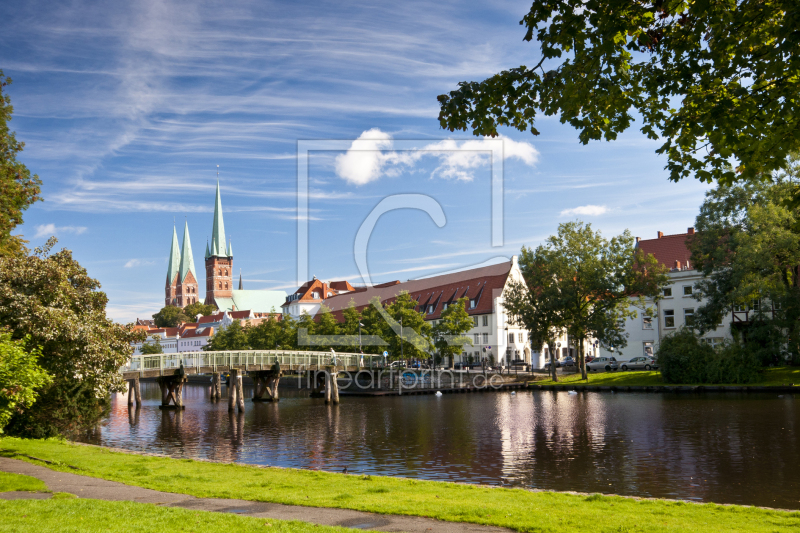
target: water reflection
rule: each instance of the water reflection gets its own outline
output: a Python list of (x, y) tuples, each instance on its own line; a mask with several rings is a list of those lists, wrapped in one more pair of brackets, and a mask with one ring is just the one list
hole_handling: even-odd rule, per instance
[(173, 456), (338, 471), (346, 466), (350, 472), (520, 486), (543, 489), (614, 493), (800, 509), (800, 415), (795, 398), (766, 394), (622, 394), (542, 392), (499, 393), (368, 398), (343, 397), (341, 405), (327, 405), (298, 391), (282, 390), (281, 403), (246, 403), (246, 413), (228, 412), (226, 399), (211, 401), (209, 386), (190, 384), (184, 388), (186, 411), (159, 410), (160, 394), (155, 383), (142, 383), (143, 407), (129, 411), (124, 397), (115, 398), (109, 419), (102, 427), (86, 436), (87, 441), (115, 447), (164, 453)]

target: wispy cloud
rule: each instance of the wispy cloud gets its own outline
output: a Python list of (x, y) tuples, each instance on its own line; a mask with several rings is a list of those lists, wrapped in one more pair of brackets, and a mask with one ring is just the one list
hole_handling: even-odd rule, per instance
[(34, 238), (39, 238), (69, 234), (79, 235), (83, 233), (87, 230), (87, 227), (79, 226), (57, 226), (51, 222), (50, 224), (38, 225), (35, 227), (36, 231)]
[(156, 261), (138, 259), (134, 258), (129, 260), (124, 264), (124, 268), (132, 268), (142, 266), (147, 266), (156, 264)]
[(598, 216), (606, 213), (610, 210), (606, 206), (592, 205), (586, 205), (567, 209), (560, 212), (560, 216), (573, 216), (577, 215), (588, 216)]

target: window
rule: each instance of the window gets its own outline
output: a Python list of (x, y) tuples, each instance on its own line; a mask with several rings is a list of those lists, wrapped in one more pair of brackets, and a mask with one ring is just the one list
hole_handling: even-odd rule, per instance
[(514, 341), (514, 335), (513, 333), (509, 333), (508, 336), (508, 340), (509, 344), (513, 343)]
[(715, 337), (711, 338), (705, 338), (701, 339), (702, 341), (703, 342), (712, 346), (712, 348), (716, 349), (722, 346), (723, 342), (723, 338), (719, 337)]
[(520, 331), (517, 335), (517, 339), (519, 343), (523, 343), (523, 333), (521, 332)]
[(444, 303), (443, 306), (443, 310), (446, 310), (448, 307), (448, 303)]
[(664, 310), (664, 328), (674, 328), (675, 326), (674, 310)]
[(480, 342), (480, 335), (479, 333), (475, 333), (474, 336), (474, 344), (479, 344)]
[[(486, 315), (485, 314), (482, 318), (482, 325), (484, 326), (488, 326), (488, 316)], [(477, 323), (476, 324), (477, 326)]]
[(219, 269), (219, 276), (222, 276), (222, 269)]
[(476, 306), (476, 301), (473, 299), (471, 299), (470, 302), (470, 309), (474, 309)]
[(666, 297), (672, 297), (672, 289), (668, 287), (663, 289), (663, 296)]
[(691, 325), (692, 323), (694, 313), (694, 309), (684, 309), (684, 323), (687, 325)]
[(433, 314), (434, 310), (434, 305), (430, 305), (429, 307), (428, 305), (428, 314)]
[(754, 299), (751, 303), (751, 309), (754, 311), (759, 312), (761, 309), (761, 303), (760, 299)]
[(683, 295), (686, 296), (692, 296), (693, 294), (693, 288), (690, 284), (689, 286), (683, 286)]
[(488, 337), (488, 333), (483, 333), (483, 344), (488, 344), (489, 342)]
[(745, 310), (745, 306), (740, 304), (734, 305), (734, 309), (733, 307), (734, 312), (744, 312)]
[(226, 282), (225, 282), (225, 288), (227, 291), (228, 287), (228, 283)]
[(473, 317), (473, 323), (474, 327), (477, 327), (478, 325), (478, 317)]
[(652, 330), (653, 328), (652, 321), (652, 317), (648, 316), (644, 316), (642, 317), (643, 323), (643, 329), (648, 330)]
[(228, 276), (228, 272), (226, 268), (224, 271), (224, 275), (227, 276)]
[(312, 292), (312, 298), (314, 299), (318, 299), (319, 297), (319, 293), (317, 292)]
[(644, 355), (647, 357), (653, 357), (654, 354), (653, 349), (653, 342), (644, 342), (643, 345)]
[(219, 282), (219, 289), (222, 289), (222, 284), (223, 283)]

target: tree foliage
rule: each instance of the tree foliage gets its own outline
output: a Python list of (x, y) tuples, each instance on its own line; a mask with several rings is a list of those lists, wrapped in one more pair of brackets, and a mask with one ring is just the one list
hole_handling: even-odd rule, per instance
[(180, 324), (193, 321), (193, 317), (187, 316), (181, 308), (174, 306), (165, 306), (160, 311), (153, 315), (154, 323), (158, 328), (172, 327), (176, 327)]
[(217, 312), (216, 306), (211, 304), (207, 305), (200, 302), (195, 302), (184, 307), (182, 311), (185, 316), (192, 322), (196, 321), (196, 317), (199, 315), (204, 316), (208, 316)]
[(437, 363), (447, 356), (452, 363), (456, 356), (462, 353), (464, 344), (472, 344), (472, 340), (465, 334), (473, 328), (473, 321), (465, 309), (468, 298), (464, 297), (449, 305), (441, 314), (440, 319), (432, 329), (431, 334), (437, 354)]
[(11, 332), (0, 330), (0, 434), (15, 413), (22, 412), (33, 405), (38, 396), (39, 390), (51, 382), (51, 377), (38, 365), (38, 360), (41, 355), (40, 348), (30, 346), (30, 336), (17, 340), (12, 339)]
[(13, 416), (5, 431), (15, 435), (38, 437), (72, 433), (96, 424), (108, 407), (110, 393), (124, 391), (124, 383), (118, 369), (128, 361), (133, 350), (131, 343), (143, 340), (144, 334), (133, 330), (131, 326), (118, 325), (106, 317), (107, 298), (97, 281), (89, 277), (84, 269), (73, 259), (70, 251), (65, 249), (53, 254), (48, 254), (56, 239), (51, 238), (45, 247), (37, 249), (33, 255), (25, 257), (0, 257), (0, 326), (6, 326), (15, 340), (29, 338), (30, 346), (41, 346), (40, 366), (52, 377), (52, 383), (39, 389), (39, 398), (36, 403)]
[[(513, 68), (480, 82), (461, 82), (458, 90), (439, 96), (441, 126), (451, 131), (472, 129), (475, 135), (497, 136), (497, 126), (508, 126), (538, 135), (535, 125), (536, 112), (559, 116), (560, 121), (578, 129), (581, 143), (603, 138), (612, 140), (631, 126), (636, 111), (642, 118), (641, 130), (648, 138), (664, 142), (656, 153), (667, 155), (670, 178), (675, 181), (693, 174), (702, 181), (757, 180), (760, 175), (780, 169), (790, 151), (800, 149), (800, 33), (800, 14), (796, 0), (723, 0), (715, 2), (688, 0), (537, 0), (520, 23), (526, 28), (525, 41), (537, 40), (541, 48), (541, 60), (534, 66)], [(739, 163), (734, 170), (728, 164), (732, 157)]]
[(140, 352), (144, 355), (153, 355), (160, 354), (164, 353), (160, 341), (160, 336), (156, 335), (152, 335), (152, 342), (144, 342), (141, 347)]
[(585, 379), (584, 342), (590, 338), (598, 340), (603, 347), (624, 348), (627, 344), (627, 335), (624, 330), (624, 319), (637, 316), (634, 307), (646, 309), (645, 298), (659, 299), (662, 287), (667, 283), (666, 269), (651, 255), (645, 255), (634, 248), (633, 236), (627, 231), (608, 240), (583, 222), (567, 222), (559, 225), (557, 234), (548, 238), (545, 244), (534, 250), (523, 247), (519, 262), (526, 286), (512, 282), (512, 288), (505, 304), (514, 320), (529, 328), (530, 337), (537, 344), (547, 341), (552, 350), (552, 341), (557, 330), (564, 330), (575, 340), (579, 362)]
[(4, 76), (0, 69), (0, 255), (23, 255), (26, 250), (24, 246), (26, 242), (19, 236), (12, 236), (11, 231), (18, 225), (22, 223), (22, 212), (35, 202), (41, 200), (39, 195), (41, 182), (37, 175), (32, 175), (27, 167), (16, 159), (17, 155), (24, 149), (24, 143), (17, 140), (14, 132), (10, 131), (8, 124), (12, 117), (13, 110), (8, 93), (3, 95), (3, 88), (11, 84), (11, 79)]
[(800, 210), (791, 202), (800, 177), (800, 167), (796, 158), (791, 158), (787, 170), (777, 175), (774, 180), (732, 185), (721, 185), (708, 192), (696, 221), (697, 232), (690, 243), (693, 265), (704, 273), (704, 277), (697, 285), (697, 299), (704, 298), (705, 304), (696, 311), (693, 324), (701, 333), (713, 330), (734, 308), (748, 311), (750, 324), (733, 332), (750, 350), (759, 352), (764, 363), (771, 362), (783, 350), (796, 357), (800, 352), (800, 225)]
[(661, 374), (665, 383), (690, 384), (723, 384), (734, 383), (739, 384), (758, 382), (761, 369), (761, 365), (756, 354), (741, 344), (731, 343), (716, 349), (703, 342), (693, 330), (686, 328), (681, 329), (665, 337), (660, 341), (657, 354)]
[[(423, 313), (416, 311), (417, 302), (413, 300), (407, 291), (401, 291), (394, 300), (384, 307), (390, 321), (384, 320), (382, 330), (382, 338), (388, 342), (388, 351), (393, 359), (407, 358), (422, 359), (428, 359), (428, 351), (431, 347), (431, 325), (425, 321)], [(402, 320), (402, 328), (399, 327)]]

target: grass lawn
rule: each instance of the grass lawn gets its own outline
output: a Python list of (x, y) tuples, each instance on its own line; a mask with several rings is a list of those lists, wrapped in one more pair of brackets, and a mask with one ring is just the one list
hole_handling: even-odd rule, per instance
[(315, 525), (303, 522), (270, 520), (238, 516), (233, 514), (186, 510), (132, 502), (110, 502), (88, 499), (52, 499), (48, 500), (26, 500), (0, 501), (3, 517), (0, 521), (0, 532), (101, 532), (128, 533), (162, 531), (167, 532), (228, 533), (263, 532), (267, 531), (301, 533), (308, 532), (329, 533), (355, 531), (351, 529)]
[(36, 478), (20, 474), (0, 472), (0, 492), (20, 491), (35, 492), (49, 492), (45, 483)]
[(15, 457), (16, 452), (55, 462), (50, 468), (97, 477), (164, 491), (189, 494), (199, 497), (232, 498), (308, 506), (342, 508), (391, 514), (425, 516), (444, 520), (502, 526), (522, 531), (553, 532), (668, 531), (747, 532), (800, 531), (800, 512), (788, 512), (740, 506), (727, 506), (656, 500), (636, 500), (623, 497), (542, 492), (385, 477), (346, 475), (314, 471), (213, 463), (126, 454), (95, 447), (74, 445), (52, 440), (39, 441), (4, 438), (0, 440), (1, 455)]
[[(559, 376), (558, 384), (571, 384), (612, 386), (637, 386), (670, 385), (662, 382), (660, 371), (631, 371), (625, 372), (617, 371), (615, 372), (590, 373), (588, 382), (581, 380), (580, 373)], [(800, 389), (800, 367), (777, 367), (765, 369), (759, 382), (750, 384), (757, 386), (778, 386), (794, 384)], [(555, 383), (550, 379), (534, 381), (538, 385), (551, 385)], [(720, 384), (725, 385), (742, 386), (742, 384)], [(687, 384), (691, 386), (700, 384)]]

